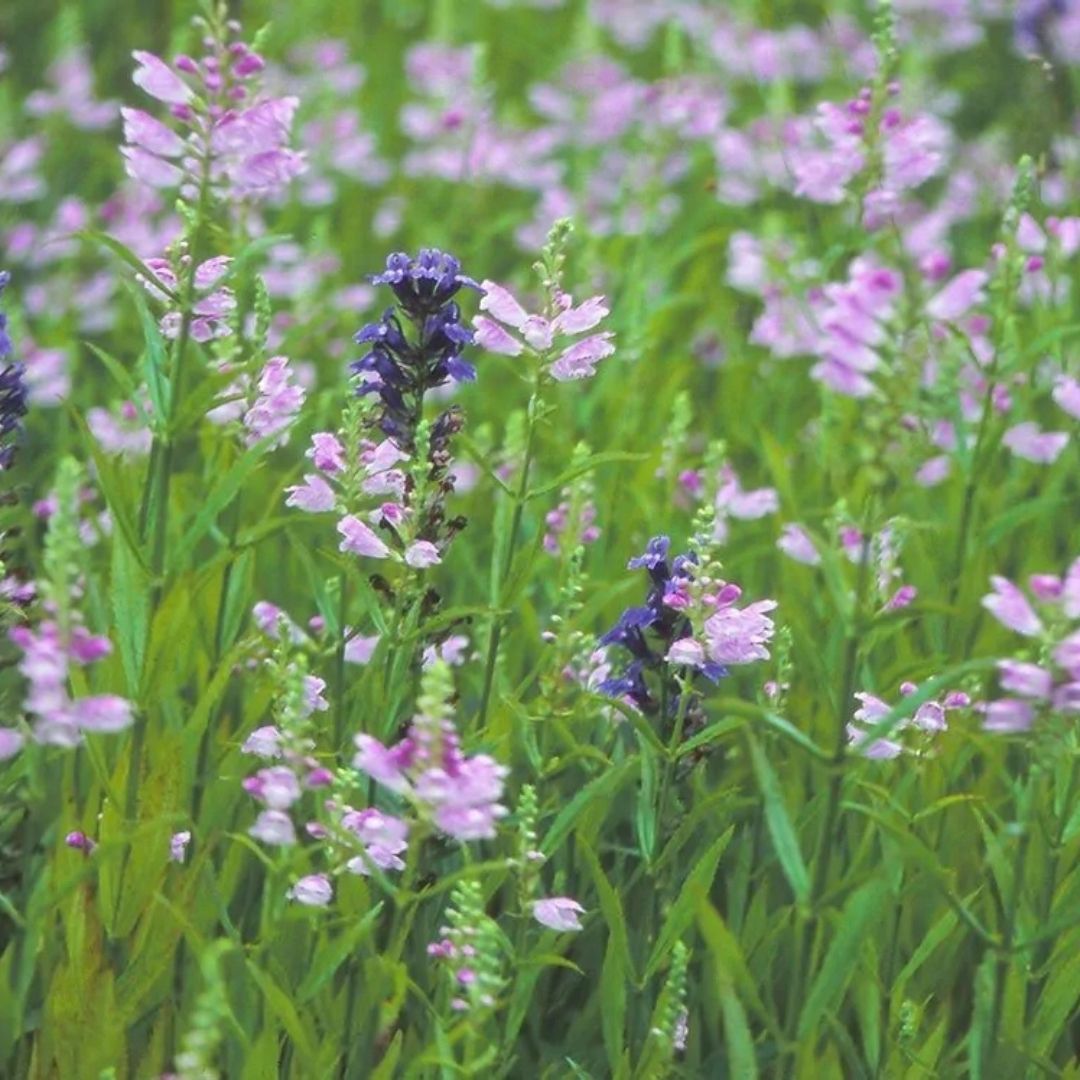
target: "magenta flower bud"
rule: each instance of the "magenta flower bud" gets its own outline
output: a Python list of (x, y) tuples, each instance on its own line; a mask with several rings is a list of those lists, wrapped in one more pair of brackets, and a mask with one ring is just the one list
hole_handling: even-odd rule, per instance
[(240, 78), (246, 78), (262, 71), (265, 67), (265, 61), (257, 54), (253, 52), (247, 51), (233, 64), (233, 71), (236, 76)]
[(1059, 599), (1062, 593), (1062, 583), (1060, 578), (1055, 575), (1045, 574), (1032, 574), (1028, 580), (1029, 588), (1037, 600), (1046, 603), (1054, 602)]
[(65, 844), (72, 849), (81, 851), (85, 854), (90, 854), (96, 846), (95, 842), (82, 831), (77, 830), (68, 833), (65, 837)]
[(198, 64), (193, 58), (185, 54), (179, 54), (174, 59), (174, 66), (179, 70), (187, 74), (196, 75), (199, 73)]
[(305, 778), (305, 783), (308, 788), (315, 788), (327, 786), (333, 783), (334, 775), (330, 770), (324, 767), (320, 767), (310, 771)]

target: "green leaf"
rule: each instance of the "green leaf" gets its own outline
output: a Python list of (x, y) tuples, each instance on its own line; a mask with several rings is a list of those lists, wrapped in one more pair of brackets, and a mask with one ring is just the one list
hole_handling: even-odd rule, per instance
[(136, 694), (143, 668), (150, 618), (150, 578), (139, 560), (137, 552), (131, 548), (125, 533), (121, 530), (113, 537), (110, 597), (121, 658), (127, 683), (128, 696)]
[(171, 555), (172, 572), (183, 567), (199, 542), (215, 522), (218, 516), (235, 498), (261, 463), (273, 436), (268, 436), (245, 451), (208, 492), (195, 519)]
[(343, 933), (325, 942), (315, 954), (308, 967), (307, 974), (295, 992), (296, 1001), (301, 1005), (306, 1004), (327, 984), (341, 966), (370, 934), (384, 907), (384, 902), (380, 901), (357, 922), (348, 927)]
[(303, 1023), (290, 996), (277, 984), (269, 974), (261, 969), (254, 961), (248, 960), (245, 965), (251, 977), (262, 993), (270, 1010), (276, 1017), (291, 1039), (299, 1057), (306, 1067), (314, 1067), (317, 1056), (317, 1049), (307, 1029)]
[(810, 880), (795, 830), (790, 819), (777, 776), (755, 737), (748, 730), (748, 739), (754, 771), (763, 800), (766, 825), (782, 871), (799, 903), (807, 904), (810, 893)]
[(993, 1075), (993, 1070), (986, 1072), (993, 1033), (991, 1032), (996, 980), (996, 956), (991, 952), (987, 952), (975, 973), (974, 999), (971, 1023), (968, 1034), (968, 1067), (970, 1080), (983, 1080), (984, 1075)]
[(591, 455), (583, 461), (559, 474), (554, 480), (528, 491), (524, 497), (525, 502), (559, 491), (573, 480), (590, 472), (601, 464), (647, 460), (649, 455), (641, 453), (633, 453), (618, 451), (610, 451)]
[(614, 794), (639, 768), (638, 758), (634, 755), (618, 765), (609, 768), (582, 787), (557, 815), (539, 848), (547, 857), (553, 854), (573, 828), (580, 817), (592, 803), (602, 799), (610, 799)]
[(668, 912), (647, 964), (643, 978), (648, 979), (661, 967), (670, 951), (691, 923), (702, 896), (707, 896), (715, 876), (718, 864), (734, 833), (734, 825), (730, 825), (713, 843), (698, 860), (688, 875), (675, 901)]
[(852, 894), (841, 913), (837, 932), (826, 954), (821, 968), (812, 984), (800, 1014), (797, 1031), (799, 1039), (808, 1039), (815, 1031), (825, 1013), (836, 1008), (855, 969), (863, 943), (869, 934), (874, 933), (888, 886), (883, 880), (873, 879)]

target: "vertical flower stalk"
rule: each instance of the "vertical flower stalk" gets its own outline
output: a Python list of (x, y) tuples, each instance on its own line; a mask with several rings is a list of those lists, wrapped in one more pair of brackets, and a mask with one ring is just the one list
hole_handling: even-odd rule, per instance
[(574, 381), (594, 376), (597, 363), (615, 352), (610, 331), (580, 336), (596, 328), (610, 312), (603, 296), (593, 296), (577, 306), (562, 287), (565, 253), (571, 230), (570, 222), (561, 219), (553, 226), (536, 267), (547, 299), (544, 314), (530, 314), (508, 290), (490, 281), (483, 281), (482, 313), (474, 321), (477, 343), (490, 351), (513, 357), (529, 355), (534, 366), (532, 388), (526, 415), (525, 443), (506, 546), (496, 542), (494, 550), (492, 617), (488, 640), (482, 692), (477, 724), (482, 727), (489, 709), (504, 619), (499, 610), (520, 537), (523, 514), (528, 495), (538, 424), (545, 414), (543, 391), (547, 381)]

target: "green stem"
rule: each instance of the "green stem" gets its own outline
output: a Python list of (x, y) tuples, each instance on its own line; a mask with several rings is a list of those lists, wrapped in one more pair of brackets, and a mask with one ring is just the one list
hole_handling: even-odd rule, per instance
[(840, 814), (840, 806), (848, 739), (847, 729), (851, 719), (862, 640), (864, 600), (869, 578), (870, 550), (870, 532), (863, 539), (855, 591), (851, 625), (847, 641), (833, 750), (829, 765), (830, 773), (825, 812), (815, 852), (813, 871), (809, 895), (809, 916), (798, 937), (786, 1011), (788, 1032), (793, 1041), (801, 1003), (805, 1000), (806, 985), (813, 968), (813, 959), (818, 950), (820, 932), (822, 925), (817, 908), (827, 883), (836, 828)]
[(536, 419), (539, 407), (543, 365), (538, 361), (533, 391), (528, 404), (526, 446), (511, 524), (508, 547), (504, 563), (497, 575), (497, 588), (487, 648), (483, 687), (478, 717), (478, 727), (483, 728), (489, 708), (504, 618), (499, 610), (502, 604), (502, 590), (510, 573), (518, 541), (528, 487), (528, 482), (535, 446)]

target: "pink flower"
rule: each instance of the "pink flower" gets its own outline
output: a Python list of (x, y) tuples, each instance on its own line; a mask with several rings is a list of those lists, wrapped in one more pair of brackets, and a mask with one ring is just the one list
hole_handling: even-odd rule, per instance
[(312, 459), (314, 466), (321, 471), (332, 474), (342, 472), (346, 465), (343, 446), (334, 434), (323, 432), (312, 434), (312, 444), (310, 449), (306, 452), (306, 456)]
[(371, 528), (353, 515), (347, 515), (338, 523), (337, 530), (343, 537), (339, 550), (373, 558), (388, 558), (391, 550), (378, 537)]
[(274, 448), (284, 445), (287, 440), (287, 429), (301, 409), (306, 396), (304, 389), (294, 381), (294, 374), (287, 359), (281, 355), (268, 360), (260, 376), (258, 384), (259, 396), (244, 416), (243, 423), (248, 432), (246, 445), (251, 446), (264, 439), (276, 436), (270, 446)]
[(411, 758), (411, 746), (389, 748), (372, 736), (362, 733), (355, 735), (354, 742), (358, 751), (353, 760), (353, 766), (390, 790), (399, 793), (409, 790), (410, 784), (404, 772)]
[(300, 784), (293, 770), (287, 766), (274, 766), (260, 771), (244, 781), (243, 786), (246, 791), (272, 810), (286, 810), (301, 797)]
[(185, 861), (187, 848), (191, 840), (192, 832), (184, 830), (173, 834), (170, 841), (170, 860), (174, 862), (181, 863)]
[(316, 874), (302, 877), (288, 890), (287, 897), (308, 906), (324, 907), (330, 903), (333, 893), (331, 882), (325, 874)]
[(770, 655), (766, 647), (774, 632), (774, 624), (766, 614), (777, 606), (774, 600), (761, 600), (741, 609), (730, 606), (723, 607), (705, 621), (704, 628), (709, 656), (713, 662), (728, 665), (738, 665), (768, 659)]
[(595, 374), (595, 365), (602, 359), (613, 354), (615, 350), (611, 340), (612, 336), (610, 332), (603, 332), (581, 340), (563, 351), (551, 366), (551, 373), (556, 380), (565, 381), (590, 377)]
[(420, 540), (414, 542), (407, 547), (404, 556), (406, 564), (415, 568), (426, 568), (441, 563), (441, 557), (435, 545), (428, 541)]
[(954, 321), (985, 300), (984, 287), (988, 279), (987, 272), (976, 269), (969, 269), (958, 274), (935, 295), (926, 305), (926, 312), (931, 318), (945, 322)]
[(796, 561), (813, 566), (820, 564), (821, 558), (810, 536), (801, 525), (793, 523), (784, 526), (780, 537), (777, 542), (778, 549)]
[(1003, 690), (1028, 698), (1048, 699), (1053, 685), (1053, 676), (1050, 672), (1035, 664), (1010, 659), (998, 662), (998, 671), (1000, 684)]
[(303, 484), (290, 486), (285, 490), (289, 493), (285, 505), (298, 508), (308, 512), (328, 512), (336, 509), (336, 493), (322, 477), (315, 474), (306, 474)]
[(991, 581), (995, 591), (982, 598), (982, 604), (1003, 626), (1025, 636), (1031, 637), (1039, 635), (1043, 629), (1043, 625), (1024, 595), (1014, 584), (1001, 576), (992, 576)]
[(185, 105), (191, 97), (191, 90), (170, 67), (155, 55), (142, 51), (135, 51), (132, 55), (139, 65), (132, 77), (134, 83), (154, 98), (167, 104), (178, 105)]
[(120, 108), (124, 123), (124, 137), (128, 143), (140, 147), (152, 154), (168, 157), (178, 157), (184, 150), (184, 142), (174, 131), (149, 114), (139, 109)]
[(116, 695), (107, 694), (81, 698), (72, 703), (71, 714), (76, 724), (85, 731), (112, 733), (124, 730), (133, 723), (132, 706), (130, 702)]
[(346, 662), (362, 665), (369, 663), (380, 640), (380, 635), (364, 636), (358, 634), (348, 638), (349, 632), (347, 627), (346, 634), (348, 639), (345, 644), (344, 657)]
[(1075, 419), (1080, 419), (1080, 383), (1076, 379), (1066, 375), (1061, 375), (1056, 379), (1052, 395), (1053, 399), (1057, 405)]
[(497, 323), (483, 316), (478, 315), (474, 318), (475, 340), (478, 346), (488, 351), (507, 356), (518, 356), (525, 350), (522, 343)]
[(502, 323), (513, 328), (520, 329), (529, 317), (527, 312), (512, 294), (505, 288), (490, 280), (484, 280), (481, 284), (483, 295), (479, 303), (480, 310), (489, 312), (492, 317)]
[(689, 636), (674, 642), (669, 649), (666, 659), (669, 664), (699, 667), (705, 663), (705, 651), (702, 645)]
[(1027, 732), (1031, 728), (1034, 717), (1033, 709), (1029, 703), (1013, 699), (1003, 699), (986, 704), (984, 714), (983, 729), (990, 732), (1007, 734)]
[(363, 875), (370, 874), (369, 859), (381, 870), (402, 870), (406, 865), (399, 855), (407, 849), (408, 824), (404, 821), (373, 808), (360, 811), (350, 810), (344, 814), (341, 820), (342, 827), (356, 836), (364, 846), (367, 858), (360, 856), (350, 859), (346, 866), (351, 872)]
[(25, 737), (21, 732), (9, 727), (1, 727), (0, 732), (0, 761), (5, 761), (15, 756), (21, 749), (25, 741)]
[(533, 917), (542, 925), (559, 932), (580, 931), (582, 927), (579, 917), (586, 909), (576, 901), (568, 897), (552, 897), (534, 901), (532, 907)]
[(1050, 464), (1054, 462), (1068, 443), (1069, 437), (1065, 432), (1042, 432), (1035, 422), (1024, 422), (1011, 427), (1003, 437), (1003, 444), (1019, 457), (1038, 464)]
[(252, 837), (272, 846), (286, 846), (294, 844), (296, 840), (295, 828), (289, 815), (283, 811), (268, 809), (261, 812), (248, 832)]
[(556, 332), (568, 335), (575, 335), (595, 328), (610, 312), (603, 296), (595, 296), (586, 300), (577, 307), (568, 307), (555, 317), (552, 324)]
[(265, 759), (274, 759), (282, 756), (281, 739), (281, 734), (277, 727), (272, 725), (268, 725), (259, 728), (250, 734), (241, 747), (241, 753), (252, 754)]

